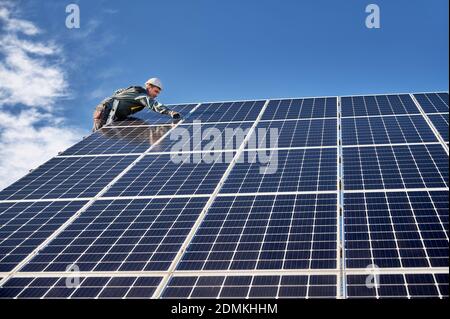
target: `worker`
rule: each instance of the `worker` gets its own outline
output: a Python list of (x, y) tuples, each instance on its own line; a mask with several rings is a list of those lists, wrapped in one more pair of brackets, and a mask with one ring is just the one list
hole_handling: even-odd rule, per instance
[(147, 107), (151, 110), (158, 113), (170, 116), (174, 119), (178, 119), (182, 116), (178, 112), (171, 110), (155, 100), (163, 88), (161, 81), (157, 78), (150, 78), (145, 84), (145, 88), (138, 86), (131, 86), (127, 88), (118, 90), (111, 96), (102, 101), (96, 108), (93, 116), (94, 120), (93, 131), (97, 131), (106, 124), (113, 106), (114, 99), (119, 101), (118, 106), (114, 116), (114, 120), (124, 120), (130, 115), (140, 111)]

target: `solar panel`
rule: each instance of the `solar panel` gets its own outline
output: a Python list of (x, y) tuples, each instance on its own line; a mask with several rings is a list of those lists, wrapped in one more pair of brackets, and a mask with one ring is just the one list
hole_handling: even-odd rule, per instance
[(273, 133), (277, 139), (276, 147), (281, 148), (307, 147), (322, 146), (336, 146), (337, 140), (337, 119), (315, 119), (313, 120), (297, 120), (275, 121), (262, 121), (257, 125), (255, 133), (251, 136), (255, 138), (248, 144), (247, 148), (259, 148), (274, 147), (270, 145), (270, 139)]
[(367, 275), (347, 275), (348, 289), (348, 298), (417, 298), (444, 297), (448, 298), (448, 284), (449, 286), (448, 274), (432, 274), (425, 273), (421, 274), (386, 274), (379, 275), (376, 285), (372, 287), (366, 285)]
[(208, 198), (190, 198), (118, 200), (103, 200), (97, 201), (41, 251), (38, 256), (28, 263), (21, 271), (28, 272), (51, 272), (64, 271), (72, 265), (77, 265), (80, 271), (136, 271), (167, 270), (170, 264), (201, 211)]
[(415, 115), (413, 116), (394, 116), (372, 117), (364, 117), (344, 118), (342, 121), (343, 131), (342, 129), (343, 145), (385, 144), (410, 143), (417, 143), (436, 142), (438, 141), (436, 137), (426, 121), (421, 115)]
[(172, 299), (187, 298), (193, 299), (210, 298), (297, 298), (335, 298), (337, 293), (336, 276), (330, 275), (306, 275), (304, 276), (222, 276), (200, 277), (173, 277), (163, 292), (162, 298)]
[(423, 144), (417, 145), (354, 147), (344, 148), (343, 153), (345, 190), (366, 189), (385, 189), (408, 188), (433, 188), (448, 187), (448, 155), (440, 144)]
[[(168, 107), (184, 114), (180, 122), (147, 110), (101, 129), (38, 168), (0, 193), (0, 298), (380, 298), (448, 298), (448, 92), (219, 102), (172, 105)], [(77, 271), (78, 285), (68, 285), (74, 266)]]
[(424, 94), (413, 94), (418, 101), (425, 113), (449, 113), (449, 93), (426, 93)]
[(153, 152), (174, 152), (211, 151), (230, 150), (237, 149), (247, 135), (252, 124), (251, 122), (229, 123), (218, 123), (210, 124), (199, 121), (192, 124), (183, 124), (178, 126), (172, 130), (167, 139), (166, 138), (150, 151)]
[(178, 266), (177, 270), (280, 269), (331, 269), (337, 267), (336, 263), (337, 244), (336, 223), (336, 194), (312, 194), (310, 195), (230, 196), (217, 198), (189, 246)]
[(213, 155), (211, 164), (205, 161), (194, 158), (195, 155), (181, 156), (179, 159), (170, 154), (163, 153), (161, 154), (151, 154), (146, 156), (129, 171), (115, 184), (107, 191), (106, 196), (110, 197), (119, 196), (136, 196), (169, 195), (204, 194), (211, 194), (228, 166), (224, 154), (220, 153)]
[(428, 115), (428, 116), (433, 124), (436, 128), (439, 133), (442, 137), (444, 141), (449, 142), (449, 115), (448, 113), (445, 113), (441, 114), (434, 114)]
[(200, 105), (186, 120), (186, 122), (200, 121), (203, 122), (212, 122), (255, 121), (265, 102), (266, 101), (245, 101), (243, 102), (234, 102), (212, 103), (205, 103)]
[(439, 112), (448, 112), (448, 94), (416, 94), (406, 95), (347, 97), (342, 99), (342, 110), (343, 208), (343, 224), (344, 260), (347, 271), (345, 295), (349, 298), (448, 298), (448, 278), (442, 276), (443, 269), (448, 269), (448, 148), (440, 142), (440, 136), (444, 137), (449, 126)]
[(63, 224), (76, 212), (83, 207), (86, 201), (56, 201), (43, 202), (20, 202), (0, 203), (0, 272), (5, 272), (10, 271), (16, 266), (25, 258), (40, 244)]
[(260, 159), (262, 153), (249, 151), (241, 154), (246, 160), (240, 159), (226, 180), (221, 190), (222, 193), (283, 192), (318, 191), (331, 191), (336, 190), (337, 178), (336, 165), (337, 167), (337, 153), (336, 148), (325, 148), (321, 149), (303, 149), (268, 151), (267, 154), (267, 164), (262, 165)]
[(319, 98), (297, 99), (273, 100), (270, 101), (267, 108), (262, 117), (261, 120), (276, 120), (299, 119), (326, 118), (330, 118), (337, 117), (337, 98), (333, 97), (327, 98)]
[(88, 157), (62, 158), (56, 157), (50, 160), (15, 183), (0, 192), (0, 200), (42, 199), (93, 197), (122, 171), (132, 163), (138, 156), (118, 156), (96, 157)]
[(414, 94), (415, 98), (437, 131), (444, 141), (448, 144), (449, 140), (448, 134), (449, 130), (449, 93), (425, 93), (423, 94)]
[(344, 200), (344, 226), (346, 249), (346, 263), (348, 268), (363, 268), (373, 264), (381, 268), (436, 267), (447, 267), (448, 260), (448, 192), (419, 191), (421, 192), (392, 192), (350, 193), (346, 194)]
[(105, 127), (91, 135), (79, 143), (76, 144), (61, 154), (62, 156), (73, 155), (82, 155), (119, 154), (136, 154), (143, 153), (152, 145), (153, 145), (174, 126), (170, 125), (152, 125), (154, 126), (124, 127)]
[(82, 298), (114, 299), (129, 298), (151, 298), (158, 285), (162, 277), (124, 277), (78, 277), (79, 283), (75, 284), (70, 276), (65, 278), (55, 277), (21, 278), (14, 278), (7, 282), (0, 291), (0, 299), (11, 298), (36, 299), (64, 299), (69, 298), (73, 299)]
[(404, 94), (400, 95), (387, 95), (365, 96), (360, 96), (342, 97), (341, 102), (342, 116), (345, 117), (366, 116), (381, 115), (394, 115), (409, 114), (420, 114), (419, 110), (414, 103), (410, 95)]

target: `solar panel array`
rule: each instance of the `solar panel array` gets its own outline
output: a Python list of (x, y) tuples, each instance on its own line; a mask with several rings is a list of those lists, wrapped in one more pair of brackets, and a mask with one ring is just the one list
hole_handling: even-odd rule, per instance
[[(448, 131), (448, 93), (430, 93), (424, 94), (347, 97), (341, 98), (343, 157), (343, 231), (346, 290), (345, 295), (350, 298), (448, 297), (448, 147), (445, 143), (444, 131)], [(431, 116), (437, 114), (447, 119), (447, 128), (439, 127)], [(366, 273), (360, 270), (366, 268)]]
[[(141, 112), (138, 117), (115, 123), (94, 133), (0, 192), (0, 298), (370, 298), (448, 297), (448, 93), (407, 94), (244, 101), (175, 105), (170, 106), (183, 114), (183, 120), (176, 122), (152, 112)], [(213, 137), (220, 137), (219, 142), (213, 143)], [(277, 139), (270, 139), (275, 131)]]

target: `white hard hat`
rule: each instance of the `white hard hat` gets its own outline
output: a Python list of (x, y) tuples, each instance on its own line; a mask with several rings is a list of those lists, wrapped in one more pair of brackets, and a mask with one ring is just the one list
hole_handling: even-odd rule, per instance
[(145, 86), (146, 85), (152, 84), (151, 85), (159, 87), (162, 91), (163, 87), (161, 80), (158, 78), (151, 78), (145, 82)]

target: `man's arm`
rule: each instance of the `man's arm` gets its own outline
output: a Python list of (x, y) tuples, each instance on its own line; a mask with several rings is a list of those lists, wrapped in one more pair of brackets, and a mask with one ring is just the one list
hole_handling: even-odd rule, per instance
[(175, 111), (171, 110), (163, 104), (160, 103), (145, 96), (145, 100), (144, 104), (151, 110), (158, 113), (168, 115), (175, 119), (180, 118), (180, 113), (179, 113)]

